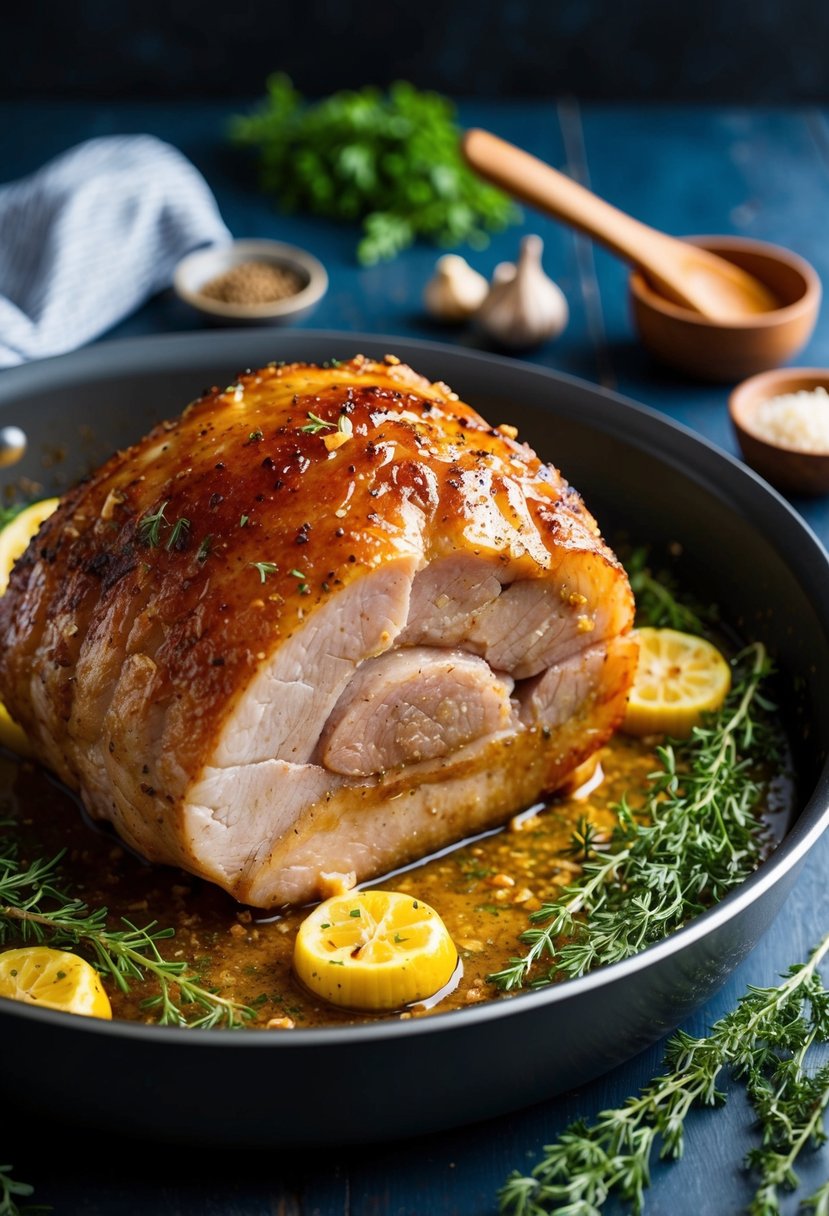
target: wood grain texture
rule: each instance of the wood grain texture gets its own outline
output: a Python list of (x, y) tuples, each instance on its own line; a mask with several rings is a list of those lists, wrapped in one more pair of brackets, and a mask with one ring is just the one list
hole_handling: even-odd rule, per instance
[[(38, 1183), (37, 1200), (54, 1206), (55, 1216), (370, 1216), (495, 1216), (497, 1188), (513, 1168), (527, 1170), (542, 1148), (572, 1120), (620, 1103), (658, 1070), (662, 1048), (656, 1047), (591, 1085), (510, 1117), (409, 1143), (337, 1152), (321, 1151), (216, 1154), (122, 1143), (117, 1135), (91, 1145), (69, 1128), (38, 1127), (37, 1131), (7, 1123), (1, 1146), (4, 1158), (15, 1160), (19, 1176)], [(825, 237), (829, 198), (829, 126), (825, 115), (784, 111), (559, 106), (543, 103), (474, 103), (463, 109), (464, 121), (487, 127), (568, 171), (632, 214), (674, 233), (732, 232), (785, 243), (804, 255), (829, 283), (829, 244)], [(332, 276), (331, 292), (307, 326), (366, 330), (474, 344), (471, 333), (440, 330), (422, 317), (419, 297), (437, 252), (420, 246), (390, 265), (363, 271), (354, 264), (354, 231), (300, 216), (282, 217), (257, 193), (249, 166), (221, 144), (227, 105), (117, 105), (34, 103), (26, 107), (0, 106), (0, 151), (5, 177), (16, 177), (82, 138), (114, 131), (150, 131), (179, 145), (207, 175), (234, 235), (277, 237), (306, 246), (323, 258)], [(516, 252), (521, 232), (538, 231), (546, 241), (545, 266), (568, 296), (572, 320), (561, 340), (531, 356), (532, 361), (614, 386), (735, 451), (726, 413), (727, 388), (693, 385), (653, 365), (632, 341), (622, 265), (551, 221), (527, 212), (523, 226), (496, 237), (488, 251), (467, 256), (484, 274)], [(687, 1156), (677, 1165), (656, 1165), (647, 1204), (649, 1216), (737, 1216), (751, 1196), (751, 1185), (737, 1166), (750, 1141), (750, 1114), (738, 1095), (724, 1111), (696, 1113), (689, 1122)], [(734, 1005), (748, 983), (770, 984), (829, 928), (829, 837), (817, 845), (782, 913), (761, 943), (720, 992), (685, 1028), (698, 1034)], [(107, 337), (197, 327), (201, 322), (163, 295)], [(357, 1118), (373, 1097), (370, 1083), (361, 1094), (328, 1094), (324, 1077), (309, 1079), (320, 1091), (320, 1119)], [(802, 361), (813, 366), (829, 363), (829, 318), (825, 314)], [(804, 1195), (829, 1177), (829, 1149), (812, 1156), (801, 1172)], [(829, 506), (822, 501), (795, 503), (825, 542), (829, 540)], [(174, 1079), (158, 1078), (159, 1104)], [(784, 1203), (785, 1216), (794, 1216), (798, 1202), (792, 1196)], [(290, 1094), (274, 1094), (274, 1101), (290, 1109)]]

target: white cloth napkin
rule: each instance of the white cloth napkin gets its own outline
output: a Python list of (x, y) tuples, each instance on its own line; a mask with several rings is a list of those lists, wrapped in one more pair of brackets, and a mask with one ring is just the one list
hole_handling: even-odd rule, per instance
[(67, 151), (30, 176), (0, 188), (0, 367), (68, 351), (88, 342), (134, 311), (149, 297), (170, 285), (174, 266), (185, 254), (199, 246), (229, 241), (231, 235), (222, 220), (214, 198), (202, 176), (178, 150), (150, 135), (96, 138)]

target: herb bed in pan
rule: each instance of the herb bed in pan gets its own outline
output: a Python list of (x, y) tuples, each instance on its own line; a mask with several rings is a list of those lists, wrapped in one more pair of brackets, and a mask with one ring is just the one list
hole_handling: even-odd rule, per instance
[[(762, 688), (768, 668), (762, 647), (752, 645), (737, 657), (734, 686), (726, 704), (688, 739), (663, 746), (618, 735), (600, 756), (605, 778), (591, 792), (586, 789), (515, 817), (507, 828), (459, 845), (375, 886), (392, 888), (429, 902), (440, 912), (462, 956), (462, 973), (441, 998), (399, 1010), (394, 1016), (408, 1018), (467, 1006), (528, 984), (547, 983), (628, 956), (677, 928), (746, 879), (770, 846), (771, 835), (761, 814), (773, 776), (769, 757), (782, 757), (782, 737)], [(378, 1015), (343, 1010), (313, 997), (295, 978), (291, 964), (294, 937), (306, 910), (291, 910), (275, 917), (240, 907), (213, 886), (171, 869), (151, 868), (130, 854), (109, 833), (89, 829), (68, 796), (33, 766), (8, 758), (6, 765), (8, 840), (0, 872), (0, 926), (7, 946), (35, 940), (84, 954), (105, 977), (115, 1017), (201, 1026), (251, 1026), (276, 1030), (374, 1020)], [(710, 628), (710, 617), (675, 592), (667, 578), (654, 578), (640, 550), (628, 562), (639, 603), (639, 624)], [(530, 948), (515, 958), (518, 938)]]

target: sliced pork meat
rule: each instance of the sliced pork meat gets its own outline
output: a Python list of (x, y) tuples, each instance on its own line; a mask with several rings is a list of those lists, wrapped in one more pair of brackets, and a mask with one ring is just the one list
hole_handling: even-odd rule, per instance
[(442, 384), (431, 384), (391, 358), (381, 365), (359, 357), (342, 366), (275, 365), (245, 374), (225, 390), (214, 389), (68, 493), (16, 567), (0, 606), (0, 695), (46, 762), (82, 799), (93, 817), (110, 820), (128, 843), (151, 860), (175, 864), (218, 883), (239, 899), (265, 908), (316, 898), (332, 872), (368, 879), (471, 833), (493, 826), (560, 784), (607, 739), (622, 717), (635, 662), (628, 580), (577, 493), (505, 426), (494, 429)]
[(495, 735), (511, 726), (514, 715), (510, 697), (514, 682), (509, 676), (497, 676), (485, 661), (462, 651), (438, 651), (417, 647), (394, 649), (363, 664), (348, 685), (325, 726), (318, 751), (319, 761), (330, 771), (353, 776), (369, 776), (425, 760), (432, 760), (452, 753), (471, 741)]

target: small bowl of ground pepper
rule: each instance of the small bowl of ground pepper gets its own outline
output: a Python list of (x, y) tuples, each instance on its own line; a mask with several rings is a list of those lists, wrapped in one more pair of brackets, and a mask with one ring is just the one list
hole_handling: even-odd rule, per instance
[(181, 299), (216, 323), (280, 325), (293, 323), (308, 315), (324, 296), (328, 286), (327, 272), (318, 259), (298, 247), (266, 239), (248, 239), (195, 251), (181, 261), (174, 271), (174, 288)]

